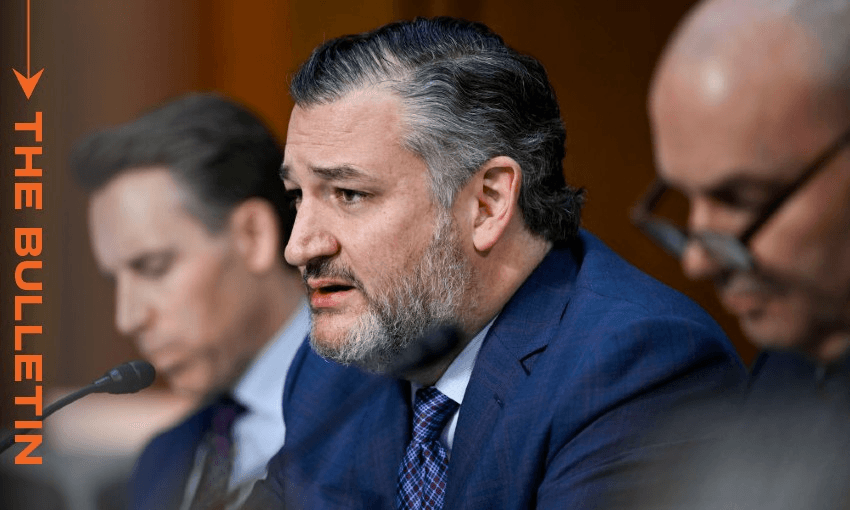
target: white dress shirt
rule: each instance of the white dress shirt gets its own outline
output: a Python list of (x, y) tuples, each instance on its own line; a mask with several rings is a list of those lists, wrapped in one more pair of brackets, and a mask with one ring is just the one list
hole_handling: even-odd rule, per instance
[[(458, 408), (453, 414), (441, 434), (440, 441), (446, 449), (447, 453), (450, 457), (457, 422), (465, 392), (470, 380), (476, 359), (487, 333), (495, 320), (495, 316), (470, 342), (453, 361), (434, 385), (442, 393), (458, 404)], [(412, 383), (413, 400), (415, 401), (415, 393), (421, 386)]]

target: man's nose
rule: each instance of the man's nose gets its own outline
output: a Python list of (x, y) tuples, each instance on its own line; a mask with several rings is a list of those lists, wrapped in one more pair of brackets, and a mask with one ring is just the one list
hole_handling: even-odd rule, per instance
[(125, 335), (134, 336), (142, 330), (149, 319), (151, 312), (140, 291), (134, 284), (125, 277), (118, 277), (116, 280), (116, 286), (115, 290), (116, 296), (115, 325), (119, 332)]
[(327, 215), (323, 215), (319, 207), (315, 206), (308, 200), (303, 200), (298, 209), (290, 238), (285, 249), (285, 259), (289, 264), (300, 267), (305, 266), (309, 261), (319, 257), (327, 257), (335, 255), (339, 250), (339, 243), (328, 227)]
[[(722, 269), (721, 265), (703, 244), (698, 240), (692, 237), (685, 247), (681, 260), (683, 271), (687, 277), (693, 280), (701, 280), (712, 278)], [(690, 232), (702, 232), (709, 231), (712, 217), (712, 210), (710, 206), (702, 201), (691, 201), (688, 226)]]
[(683, 271), (687, 277), (693, 280), (702, 280), (714, 277), (720, 271), (721, 266), (699, 241), (691, 240), (684, 250), (681, 261)]

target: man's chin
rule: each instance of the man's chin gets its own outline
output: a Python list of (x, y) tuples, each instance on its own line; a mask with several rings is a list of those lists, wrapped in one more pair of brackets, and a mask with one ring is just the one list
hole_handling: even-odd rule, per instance
[(339, 323), (339, 316), (333, 316), (323, 315), (319, 316), (313, 315), (313, 321), (312, 328), (309, 335), (309, 342), (311, 347), (315, 353), (328, 360), (343, 364), (350, 364), (344, 358), (344, 353), (351, 348), (344, 344), (349, 340), (346, 333), (348, 329), (343, 327)]
[(791, 325), (778, 321), (770, 325), (761, 324), (754, 321), (746, 322), (742, 320), (741, 325), (743, 331), (751, 343), (762, 349), (768, 350), (796, 352), (816, 362), (828, 364), (844, 358), (850, 351), (850, 336), (845, 332), (828, 330), (815, 327), (807, 329), (796, 329)]
[(203, 374), (199, 367), (188, 364), (171, 370), (164, 374), (166, 380), (171, 391), (177, 395), (185, 398), (189, 398), (193, 400), (202, 400), (219, 391), (218, 385), (214, 383), (207, 374)]
[(345, 340), (351, 330), (356, 327), (363, 314), (361, 313), (353, 313), (347, 310), (343, 311), (322, 309), (322, 311), (314, 311), (311, 314), (311, 333), (310, 331), (311, 342), (316, 341), (318, 345), (325, 346), (329, 349), (339, 348)]
[(343, 365), (356, 367), (367, 372), (386, 375), (398, 353), (399, 346), (389, 344), (378, 339), (386, 339), (384, 331), (372, 328), (367, 328), (363, 330), (357, 330), (355, 334), (350, 334), (348, 330), (342, 332), (334, 331), (334, 334), (326, 335), (320, 330), (311, 331), (309, 340), (312, 350), (324, 359)]
[(790, 324), (787, 317), (774, 317), (769, 314), (762, 314), (757, 316), (739, 317), (739, 321), (742, 330), (749, 342), (761, 349), (785, 351), (798, 351), (802, 353), (808, 353), (812, 349), (813, 342), (818, 341), (813, 332), (805, 332), (806, 328), (801, 328), (799, 324)]
[(333, 361), (342, 362), (337, 359), (341, 356), (338, 355), (341, 345), (339, 339), (329, 339), (319, 334), (311, 332), (309, 336), (309, 342), (311, 347), (314, 352), (322, 357)]

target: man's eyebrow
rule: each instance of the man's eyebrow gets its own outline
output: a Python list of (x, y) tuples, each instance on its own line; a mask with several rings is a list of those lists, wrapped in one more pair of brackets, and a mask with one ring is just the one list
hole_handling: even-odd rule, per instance
[(126, 259), (125, 264), (135, 269), (139, 268), (146, 262), (160, 258), (168, 258), (173, 257), (175, 253), (175, 248), (168, 246), (163, 246), (163, 247), (147, 249), (138, 253), (134, 254)]
[[(310, 171), (322, 180), (334, 180), (371, 179), (371, 177), (364, 171), (355, 167), (347, 165), (341, 165), (330, 167), (310, 167)], [(280, 166), (279, 175), (282, 180), (289, 179), (290, 168), (284, 164)]]
[(344, 180), (368, 178), (368, 175), (363, 171), (354, 167), (346, 165), (339, 165), (341, 166), (327, 167), (311, 167), (311, 171), (319, 177), (325, 180)]
[(769, 177), (758, 177), (737, 175), (733, 175), (711, 185), (706, 187), (704, 191), (708, 193), (727, 192), (734, 191), (748, 193), (757, 193), (772, 194), (782, 189), (786, 184), (780, 179)]
[(735, 203), (756, 206), (782, 192), (787, 184), (779, 178), (766, 176), (762, 177), (743, 174), (732, 174), (719, 181), (703, 185), (693, 191), (701, 195), (708, 196), (725, 203)]

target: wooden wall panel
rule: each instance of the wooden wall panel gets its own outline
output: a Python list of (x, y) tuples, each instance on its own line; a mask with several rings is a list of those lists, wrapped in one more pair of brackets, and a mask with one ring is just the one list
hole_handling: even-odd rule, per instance
[(200, 88), (219, 91), (247, 105), (263, 117), (278, 134), (284, 133), (291, 104), (286, 91), (287, 75), (293, 66), (290, 3), (285, 1), (267, 0), (254, 0), (243, 2), (228, 0), (211, 0), (200, 5), (197, 18), (200, 35), (198, 48), (199, 80)]

